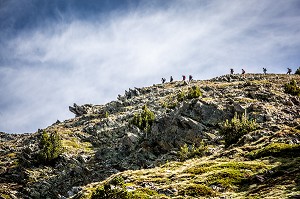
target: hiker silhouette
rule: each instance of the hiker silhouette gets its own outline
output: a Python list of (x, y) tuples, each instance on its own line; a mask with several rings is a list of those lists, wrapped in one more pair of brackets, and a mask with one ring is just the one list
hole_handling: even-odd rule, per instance
[(263, 73), (266, 74), (267, 73), (267, 69), (265, 68), (263, 68)]

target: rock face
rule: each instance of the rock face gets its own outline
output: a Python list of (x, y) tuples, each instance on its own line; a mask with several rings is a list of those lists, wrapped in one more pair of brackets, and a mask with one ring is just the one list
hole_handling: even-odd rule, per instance
[[(182, 82), (177, 82), (155, 85), (151, 87), (129, 89), (123, 96), (119, 95), (117, 100), (103, 105), (74, 105), (69, 107), (70, 111), (74, 113), (76, 117), (62, 122), (57, 122), (45, 129), (47, 131), (55, 131), (60, 134), (65, 151), (52, 165), (43, 165), (33, 164), (34, 154), (38, 149), (40, 131), (36, 133), (23, 135), (11, 135), (0, 132), (0, 155), (1, 159), (0, 176), (0, 194), (9, 196), (13, 198), (66, 198), (74, 196), (81, 191), (81, 187), (91, 183), (103, 180), (112, 175), (121, 171), (151, 168), (171, 160), (178, 160), (177, 153), (184, 144), (191, 146), (203, 142), (213, 147), (215, 152), (225, 150), (223, 145), (219, 143), (222, 138), (219, 134), (220, 125), (227, 119), (231, 119), (235, 113), (241, 114), (246, 113), (249, 119), (255, 119), (260, 126), (259, 130), (246, 135), (240, 139), (236, 145), (240, 146), (257, 142), (264, 136), (271, 136), (283, 128), (300, 126), (300, 98), (284, 93), (282, 85), (290, 80), (290, 76), (284, 75), (270, 75), (248, 74), (246, 75), (227, 75), (204, 81), (194, 81), (189, 84)], [(141, 113), (144, 104), (156, 115), (150, 130), (140, 129), (131, 122), (134, 115)], [(200, 87), (203, 96), (190, 99), (178, 100), (178, 95), (194, 86)], [(300, 143), (298, 136), (292, 137), (281, 137), (282, 142)], [(300, 82), (299, 75), (294, 77)], [(20, 160), (24, 160), (25, 164), (20, 164)]]

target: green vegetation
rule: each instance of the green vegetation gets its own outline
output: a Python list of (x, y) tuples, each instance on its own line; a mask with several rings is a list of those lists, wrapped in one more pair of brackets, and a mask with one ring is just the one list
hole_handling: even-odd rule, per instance
[(190, 99), (197, 98), (201, 96), (202, 96), (202, 94), (199, 87), (195, 86), (194, 86), (190, 88), (189, 89), (187, 94), (187, 98)]
[[(197, 158), (183, 162), (170, 162), (160, 167), (135, 171), (127, 171), (122, 174), (126, 180), (126, 185), (121, 176), (114, 177), (112, 180), (106, 182), (97, 188), (92, 194), (94, 198), (128, 198), (132, 199), (163, 198), (168, 198), (165, 194), (158, 194), (157, 190), (161, 190), (162, 193), (166, 190), (172, 190), (174, 187), (177, 191), (170, 193), (169, 198), (206, 198), (220, 196), (225, 192), (238, 192), (242, 190), (247, 192), (251, 190), (250, 186), (254, 187), (257, 182), (255, 175), (262, 175), (271, 169), (275, 172), (277, 168), (265, 161), (247, 161), (237, 162), (234, 160), (223, 159), (225, 158), (211, 160)], [(142, 187), (145, 182), (152, 184), (148, 188)], [(293, 164), (295, 165), (300, 161), (298, 161)], [(285, 166), (292, 166), (290, 164)]]
[(103, 185), (105, 186), (98, 187), (95, 192), (93, 192), (91, 199), (129, 199), (131, 198), (131, 194), (130, 193), (126, 191), (126, 189), (118, 187), (114, 187), (112, 190), (112, 187), (109, 185)]
[(147, 188), (139, 188), (131, 192), (127, 191), (124, 181), (123, 177), (121, 176), (116, 176), (110, 181), (106, 183), (102, 186), (99, 186), (92, 194), (91, 199), (146, 199), (150, 198), (150, 196), (158, 195), (159, 194), (155, 191)]
[[(99, 186), (92, 194), (92, 199), (118, 199), (116, 198), (125, 199), (129, 199), (130, 197), (129, 193), (126, 191), (124, 183), (124, 178), (123, 180), (122, 176), (115, 176), (110, 182), (106, 183), (102, 186)], [(112, 186), (113, 184), (113, 188)]]
[(7, 199), (11, 199), (12, 197), (10, 195), (2, 193), (0, 193), (0, 198)]
[(290, 94), (296, 96), (300, 96), (300, 88), (297, 84), (296, 80), (293, 80), (289, 83), (284, 84), (284, 92), (288, 94)]
[(209, 185), (218, 185), (226, 189), (232, 189), (235, 187), (233, 186), (237, 186), (244, 180), (245, 180), (247, 175), (244, 175), (248, 172), (245, 172), (245, 171), (233, 168), (224, 168), (220, 170), (216, 172), (216, 171), (209, 175), (206, 180)]
[(186, 99), (190, 99), (197, 98), (201, 96), (202, 96), (202, 94), (199, 87), (195, 86), (188, 88), (188, 91), (182, 90), (177, 93), (178, 94), (173, 95), (169, 95), (166, 99), (166, 101), (162, 103), (162, 107), (166, 108), (173, 109), (181, 102), (182, 102)]
[(125, 186), (125, 182), (122, 176), (117, 176), (113, 178), (110, 182), (111, 185), (117, 186), (121, 186), (123, 189)]
[(254, 159), (268, 156), (279, 157), (296, 157), (300, 156), (300, 144), (295, 144), (277, 143), (272, 143), (263, 148), (255, 150), (251, 152), (247, 155), (249, 158)]
[(248, 180), (253, 174), (258, 173), (265, 171), (267, 167), (264, 163), (260, 162), (207, 162), (196, 165), (185, 170), (184, 173), (196, 176), (193, 179), (195, 183), (203, 183), (207, 186), (211, 187), (213, 185), (220, 187), (222, 189), (230, 190), (234, 190), (240, 188), (244, 186), (244, 182)]
[(62, 155), (63, 149), (59, 134), (56, 131), (54, 132), (49, 133), (45, 131), (43, 131), (41, 135), (40, 142), (39, 144), (40, 150), (38, 153), (38, 162), (43, 164), (47, 164), (58, 158), (58, 157), (61, 153)]
[(295, 71), (295, 75), (296, 74), (300, 75), (300, 67)]
[(216, 195), (212, 188), (209, 187), (204, 184), (192, 184), (179, 191), (179, 195), (183, 195), (184, 196), (186, 195), (195, 197), (200, 196), (214, 196)]
[(184, 91), (180, 91), (177, 95), (177, 101), (180, 102), (181, 102), (185, 99), (186, 95)]
[[(154, 190), (152, 190), (148, 188), (139, 188), (134, 191), (132, 193), (131, 199), (150, 199), (152, 195), (153, 196), (157, 196), (159, 194)], [(162, 196), (164, 196), (163, 194)], [(161, 198), (160, 196), (159, 198)]]
[(257, 129), (258, 127), (258, 125), (255, 120), (248, 120), (246, 114), (243, 114), (241, 118), (238, 117), (237, 113), (235, 113), (235, 116), (230, 120), (232, 121), (227, 120), (223, 123), (220, 130), (220, 134), (224, 136), (225, 143), (225, 147), (227, 147), (235, 143), (244, 135), (248, 133)]
[(168, 104), (167, 102), (164, 102), (163, 104), (163, 108), (165, 108), (174, 109), (178, 104), (178, 102), (177, 101), (169, 100)]
[(144, 105), (142, 109), (142, 113), (136, 114), (134, 116), (132, 120), (131, 121), (132, 124), (145, 131), (148, 132), (150, 131), (152, 125), (155, 118), (155, 117), (154, 113), (150, 110), (148, 109), (146, 105)]
[(183, 161), (191, 158), (198, 157), (202, 157), (205, 153), (207, 150), (207, 146), (205, 146), (203, 142), (202, 142), (199, 147), (195, 147), (194, 143), (190, 148), (187, 144), (185, 144), (180, 148), (179, 155), (180, 160)]
[(64, 140), (62, 141), (62, 145), (66, 148), (71, 148), (72, 150), (77, 149), (81, 147), (80, 142), (74, 137), (69, 140)]

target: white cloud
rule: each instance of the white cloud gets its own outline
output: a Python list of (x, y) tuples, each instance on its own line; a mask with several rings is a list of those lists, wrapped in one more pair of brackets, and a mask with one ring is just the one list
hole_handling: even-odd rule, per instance
[(43, 128), (59, 119), (65, 119), (73, 116), (68, 111), (68, 106), (75, 102), (80, 104), (87, 103), (99, 104), (114, 100), (118, 94), (123, 94), (125, 89), (152, 85), (154, 83), (159, 83), (162, 76), (167, 78), (171, 75), (178, 79), (184, 74), (192, 74), (197, 79), (204, 79), (228, 73), (230, 67), (235, 67), (238, 72), (243, 67), (248, 72), (261, 72), (262, 67), (268, 67), (268, 72), (285, 72), (285, 65), (296, 60), (290, 60), (291, 55), (296, 55), (300, 49), (299, 26), (300, 18), (298, 14), (286, 14), (294, 10), (293, 6), (296, 1), (289, 0), (285, 1), (261, 1), (252, 0), (250, 1), (190, 1), (178, 1), (171, 6), (163, 9), (145, 6), (130, 12), (120, 14), (115, 12), (105, 19), (101, 18), (92, 21), (74, 20), (69, 23), (50, 24), (19, 35), (6, 43), (9, 53), (1, 53), (10, 62), (0, 65), (1, 87), (1, 92), (5, 97), (0, 100), (1, 113), (0, 131), (19, 132), (34, 131), (38, 128)]

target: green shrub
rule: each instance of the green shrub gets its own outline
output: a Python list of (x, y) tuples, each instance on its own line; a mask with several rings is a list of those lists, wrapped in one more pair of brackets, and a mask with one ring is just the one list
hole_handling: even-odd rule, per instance
[(227, 189), (231, 189), (236, 185), (238, 185), (246, 179), (245, 176), (245, 171), (240, 169), (228, 168), (224, 168), (207, 176), (206, 181), (207, 184), (212, 185), (220, 185), (224, 188)]
[(180, 91), (177, 95), (177, 101), (179, 102), (181, 102), (185, 99), (186, 95), (185, 97), (185, 92), (184, 91)]
[(116, 186), (114, 187), (108, 184), (103, 185), (105, 186), (101, 186), (96, 189), (92, 194), (91, 199), (150, 199), (151, 196), (159, 195), (158, 194), (156, 191), (148, 189), (149, 188), (141, 188), (134, 190), (136, 191), (129, 192), (124, 188)]
[(295, 144), (277, 143), (272, 143), (267, 146), (261, 149), (255, 150), (250, 152), (247, 156), (252, 159), (254, 159), (268, 156), (279, 157), (296, 157), (300, 156), (300, 144)]
[(190, 99), (197, 98), (201, 96), (202, 96), (202, 94), (199, 87), (195, 86), (194, 86), (190, 88), (189, 89), (187, 94), (187, 98)]
[(171, 96), (167, 98), (166, 101), (162, 102), (162, 107), (164, 108), (173, 109), (178, 106), (178, 100), (176, 100), (174, 96)]
[(92, 194), (91, 199), (146, 199), (150, 198), (150, 196), (158, 195), (159, 194), (155, 191), (147, 188), (141, 188), (134, 190), (136, 191), (128, 192), (126, 189), (125, 183), (123, 177), (121, 176), (117, 176), (113, 178), (113, 179), (106, 183), (102, 186), (98, 187)]
[(132, 124), (145, 131), (148, 132), (150, 131), (152, 125), (155, 118), (155, 117), (154, 113), (150, 110), (148, 109), (146, 105), (144, 105), (142, 109), (143, 109), (142, 112), (143, 113), (135, 114), (132, 120), (131, 121)]
[(188, 88), (188, 91), (181, 90), (180, 92), (175, 95), (173, 95), (169, 96), (167, 100), (164, 102), (163, 102), (162, 106), (165, 108), (174, 109), (178, 104), (186, 99), (190, 99), (197, 98), (201, 96), (202, 96), (202, 94), (199, 87), (195, 86)]
[(202, 163), (204, 164), (197, 165), (189, 168), (184, 171), (184, 173), (187, 173), (199, 175), (210, 171), (215, 169), (211, 167), (215, 164), (213, 163)]
[(153, 196), (157, 196), (158, 195), (157, 191), (149, 189), (150, 188), (140, 188), (136, 189), (136, 190), (132, 192), (132, 198), (130, 199), (150, 199), (152, 195)]
[(296, 74), (300, 75), (300, 67), (295, 71), (295, 75)]
[(111, 185), (107, 185), (106, 183), (106, 185), (98, 187), (92, 194), (91, 199), (130, 199), (132, 198), (132, 194), (125, 189), (124, 188), (116, 187), (112, 188)]
[(109, 117), (109, 114), (106, 110), (105, 115), (104, 117), (107, 118)]
[(289, 83), (284, 84), (284, 91), (285, 93), (297, 96), (300, 96), (300, 87), (298, 86), (297, 85), (297, 84), (296, 80), (293, 80)]
[(241, 137), (249, 132), (256, 130), (258, 127), (258, 125), (255, 120), (248, 120), (247, 116), (244, 113), (240, 119), (237, 114), (236, 112), (235, 115), (231, 120), (232, 121), (227, 120), (223, 123), (220, 130), (220, 134), (224, 136), (225, 143), (225, 147), (227, 147), (237, 142)]
[(92, 195), (91, 199), (130, 199), (132, 198), (132, 194), (128, 192), (127, 191), (125, 188), (125, 184), (124, 180), (122, 176), (117, 176), (113, 178), (113, 179), (106, 183), (102, 186), (98, 187), (92, 194)]
[(188, 186), (184, 189), (179, 191), (179, 195), (186, 195), (195, 197), (200, 196), (214, 196), (216, 195), (212, 188), (209, 187), (203, 184), (193, 184)]
[(178, 102), (170, 102), (167, 107), (167, 108), (172, 109), (173, 109), (178, 106)]
[(58, 133), (57, 132), (53, 132), (49, 133), (45, 131), (43, 131), (41, 135), (40, 142), (39, 144), (40, 150), (38, 153), (38, 162), (44, 164), (50, 163), (51, 162), (55, 160), (61, 153), (62, 155), (63, 149), (62, 144)]
[(194, 143), (190, 148), (189, 148), (187, 144), (185, 144), (180, 148), (179, 155), (180, 160), (183, 161), (191, 158), (198, 157), (202, 157), (205, 153), (207, 150), (207, 146), (205, 146), (203, 141), (199, 147), (195, 147)]
[(125, 187), (125, 182), (122, 176), (121, 177), (120, 175), (115, 177), (110, 181), (110, 185), (111, 184), (115, 186), (119, 186), (123, 188)]

